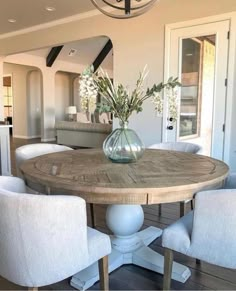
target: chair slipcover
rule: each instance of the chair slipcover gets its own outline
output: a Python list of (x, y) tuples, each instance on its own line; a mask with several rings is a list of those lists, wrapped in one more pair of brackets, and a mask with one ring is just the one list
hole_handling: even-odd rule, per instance
[(196, 196), (195, 201), (195, 210), (183, 217), (175, 223), (164, 230), (162, 240), (162, 245), (167, 248), (210, 263), (221, 266), (236, 269), (236, 222), (236, 190), (216, 190), (199, 192)]
[[(10, 281), (22, 286), (33, 287), (38, 287), (48, 285), (62, 280), (76, 273), (110, 253), (111, 249), (110, 238), (106, 235), (93, 229), (87, 227), (86, 212), (85, 202), (82, 198), (71, 196), (49, 196), (28, 194), (22, 193), (23, 187), (23, 181), (15, 177), (0, 177), (0, 275)], [(15, 192), (9, 191), (13, 184)], [(7, 186), (7, 179), (9, 183)], [(18, 193), (16, 193), (18, 187)]]
[(16, 149), (15, 152), (16, 163), (17, 175), (18, 177), (22, 177), (22, 175), (19, 169), (21, 164), (25, 161), (32, 158), (42, 155), (51, 153), (56, 152), (71, 150), (73, 149), (71, 148), (66, 146), (55, 144), (41, 143), (37, 143), (35, 144), (31, 144), (22, 146)]
[(27, 189), (25, 183), (21, 178), (8, 176), (0, 176), (0, 189), (8, 190), (8, 191), (20, 193), (27, 193)]
[(193, 153), (199, 153), (201, 149), (201, 148), (199, 145), (191, 143), (185, 142), (164, 142), (162, 143), (154, 144), (148, 147), (151, 149), (157, 149), (170, 150), (186, 152)]
[[(191, 153), (196, 154), (201, 152), (201, 148), (199, 145), (191, 143), (185, 142), (162, 142), (164, 143), (159, 143), (149, 146), (150, 149), (156, 149), (169, 150), (178, 151), (187, 152)], [(185, 214), (185, 210), (183, 207), (183, 211), (180, 207), (180, 216), (182, 216)], [(180, 202), (183, 206), (191, 200), (187, 200)], [(159, 215), (161, 215), (161, 203), (159, 206)]]
[(225, 184), (223, 188), (228, 189), (236, 189), (236, 173), (230, 173), (230, 174), (227, 178), (225, 182)]

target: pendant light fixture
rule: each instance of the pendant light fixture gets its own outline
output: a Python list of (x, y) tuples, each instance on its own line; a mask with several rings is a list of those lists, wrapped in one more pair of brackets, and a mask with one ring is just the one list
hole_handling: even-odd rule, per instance
[(114, 18), (121, 19), (125, 19), (135, 17), (140, 15), (144, 13), (150, 9), (154, 4), (157, 0), (91, 0), (91, 1), (96, 8), (101, 12), (107, 16)]

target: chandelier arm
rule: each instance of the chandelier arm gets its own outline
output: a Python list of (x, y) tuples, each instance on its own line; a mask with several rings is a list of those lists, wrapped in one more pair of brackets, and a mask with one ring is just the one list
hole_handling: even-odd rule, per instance
[[(115, 5), (110, 3), (106, 0), (101, 0), (102, 2), (113, 8), (121, 10), (125, 10), (125, 8), (118, 6)], [(94, 5), (95, 5), (94, 1), (91, 0)]]
[(149, 2), (149, 6), (146, 6), (146, 7), (141, 10), (143, 11), (137, 11), (136, 13), (130, 14), (118, 15), (111, 13), (108, 12), (99, 7), (99, 6), (96, 1), (98, 0), (90, 0), (97, 9), (102, 13), (109, 17), (119, 19), (124, 19), (133, 18), (138, 16), (148, 11), (154, 4), (157, 0), (151, 0), (153, 1)]
[[(130, 7), (131, 12), (132, 10), (136, 10), (144, 8), (147, 6), (152, 5), (152, 1), (153, 3), (157, 1), (158, 0), (152, 0), (148, 2), (143, 4), (144, 5), (140, 5), (137, 7)], [(125, 8), (123, 7), (117, 6), (113, 4), (112, 4), (106, 0), (100, 0), (104, 3), (113, 8), (121, 10), (125, 10)]]
[(133, 9), (131, 6), (131, 12), (133, 10), (137, 10), (142, 9), (146, 7), (152, 6), (157, 0), (152, 0), (144, 4), (137, 7), (133, 7)]
[[(108, 12), (103, 9), (98, 5), (97, 0), (90, 0), (92, 3), (100, 12), (109, 17), (119, 19), (124, 19), (133, 18), (138, 16), (148, 11), (155, 3), (156, 2), (160, 0), (152, 0), (149, 2), (141, 6), (144, 7), (140, 10), (142, 11), (137, 11), (137, 12), (132, 14), (118, 15)], [(101, 0), (105, 3), (107, 1), (105, 0)], [(110, 3), (107, 4), (110, 6)], [(114, 7), (112, 8), (116, 8), (118, 7)], [(119, 8), (120, 10), (120, 7)]]
[(125, 2), (125, 14), (130, 14), (131, 10), (131, 0), (124, 0)]

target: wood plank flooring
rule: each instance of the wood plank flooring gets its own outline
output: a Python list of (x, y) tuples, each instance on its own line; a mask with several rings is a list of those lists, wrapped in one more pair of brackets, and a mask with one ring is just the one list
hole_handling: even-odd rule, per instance
[[(176, 261), (185, 265), (191, 269), (192, 274), (189, 280), (184, 284), (172, 280), (172, 290), (236, 290), (236, 271), (218, 267), (203, 262), (199, 265), (197, 265), (195, 260), (176, 253), (175, 258)], [(162, 286), (162, 275), (131, 265), (125, 265), (113, 272), (109, 276), (110, 290), (161, 290)], [(178, 219), (179, 215), (179, 204), (175, 203), (171, 204), (165, 204), (162, 208), (162, 216), (158, 218), (158, 209), (157, 205), (148, 206), (144, 206), (145, 220), (143, 228), (145, 228), (152, 225), (157, 227), (164, 228)], [(107, 205), (96, 205), (95, 210), (97, 221), (97, 229), (107, 233), (109, 233), (105, 223), (105, 213)], [(36, 139), (28, 141), (17, 139), (12, 139), (11, 145), (12, 171), (15, 175), (14, 152), (15, 148), (24, 144), (38, 142), (40, 141)], [(69, 279), (63, 281), (40, 289), (43, 290), (75, 290), (69, 284)], [(0, 277), (0, 290), (26, 290), (21, 287), (15, 285)], [(161, 246), (161, 239), (158, 239), (151, 244), (151, 248), (159, 253), (163, 253), (163, 250)], [(90, 288), (90, 290), (99, 290), (99, 282)], [(88, 208), (88, 222), (90, 225), (90, 214)]]

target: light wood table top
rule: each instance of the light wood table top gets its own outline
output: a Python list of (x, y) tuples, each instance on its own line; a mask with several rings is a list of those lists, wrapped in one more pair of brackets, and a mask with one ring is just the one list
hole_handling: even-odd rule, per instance
[(28, 186), (42, 193), (55, 194), (76, 195), (82, 197), (89, 203), (114, 204), (154, 204), (181, 201), (191, 199), (195, 193), (201, 190), (219, 188), (222, 184), (228, 173), (229, 169), (227, 165), (221, 161), (205, 156), (181, 152), (162, 150), (146, 150), (143, 157), (136, 163), (123, 164), (113, 163), (106, 159), (102, 150), (94, 149), (87, 149), (62, 152), (44, 155), (27, 161), (21, 165), (21, 170)]

